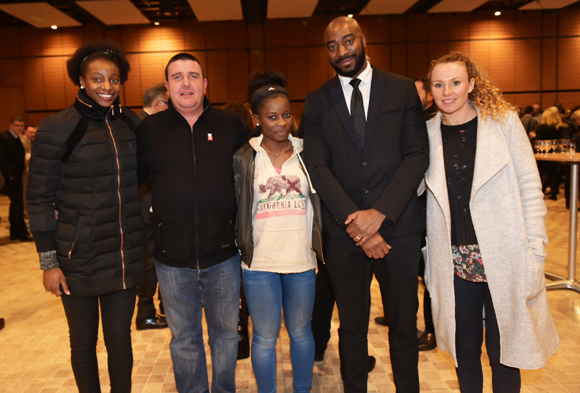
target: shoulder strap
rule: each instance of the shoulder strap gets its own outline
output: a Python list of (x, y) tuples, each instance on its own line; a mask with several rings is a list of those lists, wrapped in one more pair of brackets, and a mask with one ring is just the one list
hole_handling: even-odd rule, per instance
[(64, 156), (63, 154), (62, 162), (66, 162), (84, 136), (88, 128), (89, 120), (83, 116), (82, 116), (77, 125), (75, 129), (71, 134), (67, 140), (65, 144), (65, 148), (66, 150)]
[[(62, 162), (66, 162), (74, 151), (84, 136), (88, 128), (89, 121), (86, 117), (82, 116), (77, 125), (75, 129), (71, 134), (67, 140), (65, 144), (65, 154), (63, 155)], [(138, 127), (133, 120), (128, 116), (121, 112), (121, 118), (134, 133)]]

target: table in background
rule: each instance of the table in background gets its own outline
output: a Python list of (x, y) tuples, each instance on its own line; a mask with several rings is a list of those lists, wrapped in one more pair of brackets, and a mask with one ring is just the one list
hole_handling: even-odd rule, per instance
[(580, 282), (576, 281), (575, 275), (576, 265), (577, 236), (578, 218), (578, 187), (580, 160), (580, 154), (576, 154), (571, 157), (561, 153), (550, 153), (546, 154), (534, 154), (537, 161), (557, 162), (563, 164), (567, 164), (571, 166), (570, 189), (570, 194), (569, 198), (570, 202), (569, 235), (568, 266), (568, 278), (551, 273), (545, 271), (545, 276), (549, 279), (554, 281), (546, 284), (546, 289), (570, 289), (580, 293)]

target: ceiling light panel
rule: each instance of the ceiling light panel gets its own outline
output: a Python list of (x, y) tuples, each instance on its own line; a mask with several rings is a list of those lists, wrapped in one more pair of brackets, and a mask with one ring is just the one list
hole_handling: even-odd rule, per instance
[(1, 10), (23, 21), (39, 28), (49, 28), (53, 25), (56, 25), (60, 27), (66, 27), (81, 26), (82, 24), (59, 10), (48, 3), (39, 2), (36, 3), (0, 4), (0, 10)]
[(88, 12), (107, 25), (119, 25), (142, 24), (146, 24), (150, 23), (149, 19), (143, 15), (135, 5), (130, 0), (101, 0), (97, 1), (77, 1), (76, 4), (77, 4)]
[(370, 0), (360, 13), (362, 15), (368, 15), (391, 14), (401, 14), (408, 10), (411, 6), (415, 4), (418, 0), (400, 0), (396, 1), (374, 0)]
[(488, 0), (443, 0), (428, 11), (430, 13), (435, 13), (458, 12), (469, 12), (488, 2)]
[(553, 9), (557, 9), (562, 8), (574, 3), (579, 0), (537, 0), (529, 3), (519, 8), (519, 10), (532, 10)]
[(294, 0), (290, 1), (286, 0), (268, 0), (267, 13), (267, 18), (270, 19), (293, 18), (307, 18), (311, 17), (318, 3), (318, 0)]
[(210, 1), (206, 0), (187, 0), (194, 13), (198, 21), (212, 21), (235, 20), (242, 20), (243, 18), (241, 0), (214, 0)]

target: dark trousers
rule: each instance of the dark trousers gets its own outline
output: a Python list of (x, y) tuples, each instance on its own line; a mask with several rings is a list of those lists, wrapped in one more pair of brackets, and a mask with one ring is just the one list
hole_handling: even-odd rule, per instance
[(483, 376), (481, 362), (481, 349), (483, 341), (483, 321), (482, 312), (485, 307), (485, 336), (486, 346), (492, 372), (492, 384), (494, 393), (516, 393), (521, 391), (521, 378), (519, 369), (510, 367), (500, 364), (500, 335), (496, 317), (491, 297), (487, 283), (474, 283), (454, 276), (456, 325), (456, 351), (458, 364), (457, 373), (461, 393), (481, 393), (483, 388)]
[[(330, 282), (327, 269), (325, 264), (318, 260), (318, 271), (316, 277), (316, 288), (314, 309), (311, 323), (315, 344), (315, 353), (317, 358), (322, 356), (326, 351), (328, 342), (331, 336), (331, 323), (334, 307), (335, 299)], [(385, 309), (386, 299), (386, 290), (381, 287), (379, 282), (380, 291), (383, 304), (383, 315), (387, 314)]]
[(328, 342), (331, 336), (331, 323), (335, 300), (329, 279), (326, 265), (318, 260), (318, 271), (316, 277), (316, 283), (315, 300), (311, 324), (315, 343), (315, 355), (323, 355), (326, 350)]
[(368, 327), (370, 311), (370, 286), (373, 272), (384, 291), (382, 295), (389, 324), (389, 338), (391, 361), (395, 385), (399, 393), (419, 393), (418, 360), (418, 338), (416, 333), (418, 302), (417, 294), (418, 286), (418, 274), (421, 240), (419, 234), (410, 234), (405, 236), (386, 240), (392, 247), (388, 255), (380, 260), (370, 260), (350, 239), (325, 237), (325, 257), (326, 265), (338, 308), (340, 321), (339, 336), (339, 347), (341, 363), (341, 373), (346, 393), (367, 391), (368, 365)]
[[(431, 300), (430, 294), (428, 290), (425, 285), (424, 292), (423, 307), (425, 327), (425, 332), (433, 334), (435, 333), (432, 313)], [(419, 278), (420, 276), (424, 283), (425, 262), (422, 253), (420, 259), (420, 263)], [(424, 247), (426, 244), (425, 239), (423, 238), (421, 246)]]
[(112, 393), (131, 393), (131, 375), (133, 364), (133, 359), (131, 341), (131, 323), (135, 305), (136, 293), (136, 287), (103, 296), (77, 297), (62, 295), (62, 301), (69, 326), (71, 349), (71, 363), (76, 382), (80, 393), (96, 393), (100, 392), (99, 374), (96, 350), (99, 321), (99, 310), (101, 314), (104, 339), (108, 355), (108, 368)]
[[(158, 283), (155, 265), (154, 251), (155, 247), (154, 235), (155, 225), (151, 223), (146, 223), (145, 226), (146, 244), (145, 267), (145, 280), (137, 288), (137, 294), (138, 298), (137, 307), (137, 314), (136, 319), (139, 321), (143, 321), (147, 319), (153, 319), (156, 315), (156, 311), (154, 303), (154, 296), (157, 290)], [(162, 311), (161, 295), (159, 292), (160, 308)]]
[(5, 192), (9, 198), (10, 202), (9, 211), (10, 235), (18, 238), (26, 236), (28, 232), (24, 219), (24, 202), (23, 191), (22, 174), (17, 174), (5, 187)]

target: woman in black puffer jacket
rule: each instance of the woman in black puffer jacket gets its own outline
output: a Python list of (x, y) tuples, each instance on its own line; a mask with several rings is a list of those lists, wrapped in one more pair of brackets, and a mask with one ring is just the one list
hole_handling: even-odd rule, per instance
[(131, 343), (131, 321), (135, 305), (136, 287), (144, 278), (144, 237), (136, 174), (136, 148), (134, 130), (140, 119), (129, 110), (122, 111), (118, 95), (122, 84), (126, 81), (130, 68), (122, 48), (111, 42), (102, 41), (81, 46), (67, 62), (68, 74), (74, 84), (80, 87), (74, 105), (45, 119), (40, 125), (32, 151), (27, 197), (27, 205), (31, 230), (39, 253), (44, 285), (48, 292), (61, 296), (70, 331), (72, 368), (80, 392), (100, 392), (96, 345), (100, 312), (108, 355), (108, 365), (112, 393), (130, 392), (133, 361)]

